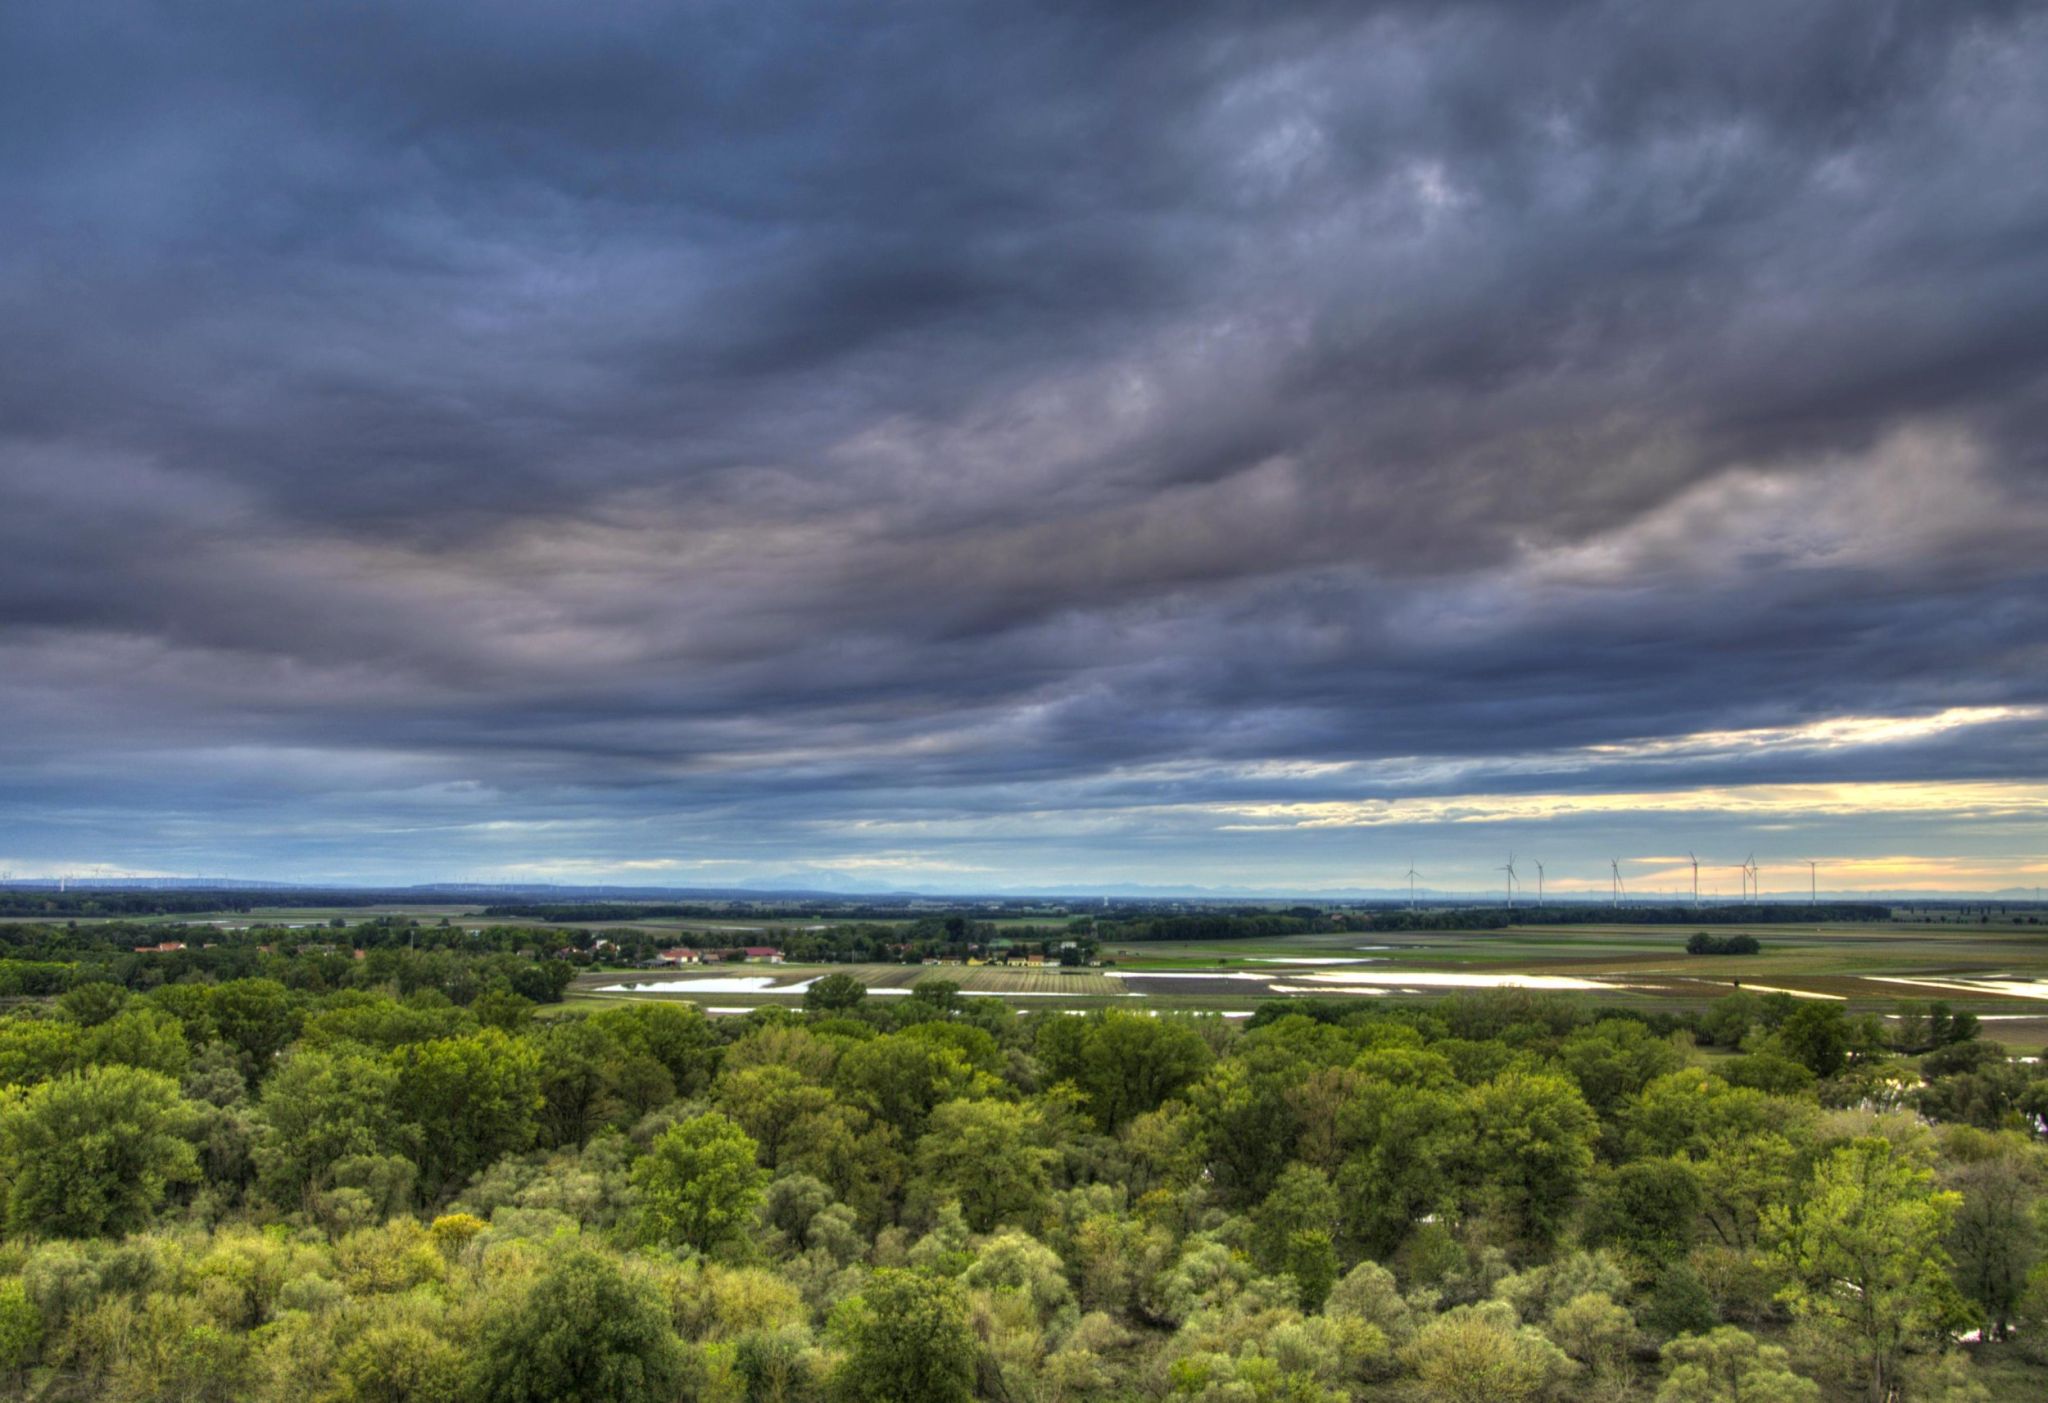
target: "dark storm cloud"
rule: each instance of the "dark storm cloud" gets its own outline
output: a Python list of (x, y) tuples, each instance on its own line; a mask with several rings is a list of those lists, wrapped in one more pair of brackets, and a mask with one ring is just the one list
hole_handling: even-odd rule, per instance
[[(461, 856), (488, 821), (596, 859), (680, 846), (765, 859), (918, 811), (964, 824), (1032, 813), (1381, 794), (2042, 777), (2039, 723), (1988, 724), (1881, 748), (1645, 756), (1641, 743), (1699, 732), (2045, 703), (2048, 410), (2048, 22), (2030, 5), (1734, 4), (1676, 14), (1629, 5), (381, 5), (167, 9), (134, 1), (10, 11), (0, 34), (0, 624), (0, 852), (52, 859), (193, 827), (158, 853), (295, 864), (378, 847), (417, 819)], [(1198, 851), (1165, 820), (1101, 851), (1170, 867)], [(1282, 760), (1388, 766), (1280, 782), (1256, 767)], [(1530, 760), (1619, 744), (1628, 765)]]

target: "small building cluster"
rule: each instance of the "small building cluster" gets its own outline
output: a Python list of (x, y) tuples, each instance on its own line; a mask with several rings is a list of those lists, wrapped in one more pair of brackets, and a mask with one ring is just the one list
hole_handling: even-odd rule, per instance
[(679, 966), (721, 962), (736, 962), (780, 964), (784, 961), (783, 951), (775, 947), (756, 946), (735, 948), (702, 950), (686, 947), (677, 947), (661, 950), (655, 955), (655, 964), (667, 966)]

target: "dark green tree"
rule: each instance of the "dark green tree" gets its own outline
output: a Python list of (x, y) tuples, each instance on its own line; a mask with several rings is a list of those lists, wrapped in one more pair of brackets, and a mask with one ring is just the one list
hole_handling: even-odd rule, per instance
[(174, 1082), (158, 1073), (113, 1065), (60, 1077), (0, 1103), (0, 1182), (5, 1182), (7, 1223), (13, 1233), (70, 1237), (118, 1235), (145, 1228), (173, 1186), (194, 1180), (200, 1172), (196, 1152), (185, 1136), (193, 1119)]
[(804, 1001), (806, 1009), (824, 1012), (843, 1012), (858, 1007), (867, 997), (866, 985), (849, 974), (833, 973), (818, 979), (805, 991)]
[(527, 1293), (497, 1306), (484, 1320), (472, 1358), (471, 1391), (479, 1403), (633, 1403), (680, 1396), (687, 1376), (684, 1353), (670, 1327), (667, 1309), (653, 1291), (630, 1284), (610, 1260), (590, 1250), (575, 1250), (558, 1260)]
[(830, 1329), (846, 1353), (834, 1378), (835, 1394), (847, 1403), (964, 1403), (973, 1396), (976, 1350), (964, 1293), (956, 1281), (907, 1270), (886, 1268), (875, 1272), (859, 1294), (844, 1301), (834, 1310)]

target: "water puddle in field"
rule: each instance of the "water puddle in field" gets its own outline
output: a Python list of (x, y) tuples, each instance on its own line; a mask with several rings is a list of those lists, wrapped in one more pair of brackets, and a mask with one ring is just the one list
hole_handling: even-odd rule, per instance
[(1850, 996), (1845, 993), (1820, 993), (1814, 989), (1782, 989), (1773, 983), (1745, 983), (1742, 993), (1789, 993), (1798, 1000), (1834, 1000), (1839, 1004), (1847, 1004)]
[(1265, 982), (1273, 978), (1270, 973), (1202, 969), (1195, 967), (1182, 970), (1159, 970), (1147, 971), (1104, 970), (1112, 977), (1124, 979), (1196, 979), (1207, 981)]
[[(1270, 992), (1281, 994), (1327, 995), (1334, 991), (1326, 987), (1273, 983), (1266, 986)], [(1407, 991), (1390, 988), (1350, 988), (1337, 991), (1354, 996), (1367, 996), (1376, 997)]]
[(1618, 986), (1575, 976), (1516, 973), (1393, 971), (1365, 972), (1306, 973), (1297, 977), (1324, 986), (1340, 987), (1353, 985), (1426, 989), (1501, 988), (1519, 988), (1543, 991), (1597, 991)]
[(2027, 999), (2048, 1000), (2048, 980), (2031, 980), (2008, 977), (1946, 978), (1866, 976), (1874, 982), (1920, 987), (1966, 993), (2000, 995)]

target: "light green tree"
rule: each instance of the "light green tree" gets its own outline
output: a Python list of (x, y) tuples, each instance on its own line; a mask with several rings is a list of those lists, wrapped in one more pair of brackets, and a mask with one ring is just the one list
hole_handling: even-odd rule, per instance
[(1820, 1385), (1793, 1373), (1784, 1348), (1761, 1344), (1749, 1334), (1732, 1326), (1722, 1326), (1704, 1335), (1686, 1336), (1670, 1342), (1661, 1352), (1667, 1375), (1656, 1396), (1656, 1403), (1819, 1403)]
[(1415, 1372), (1423, 1396), (1433, 1403), (1526, 1403), (1551, 1396), (1575, 1370), (1568, 1356), (1536, 1330), (1519, 1324), (1513, 1309), (1504, 1302), (1492, 1301), (1451, 1309), (1428, 1323), (1401, 1350), (1401, 1360)]
[(768, 1176), (757, 1164), (757, 1144), (731, 1119), (711, 1111), (668, 1129), (632, 1167), (631, 1180), (639, 1195), (641, 1234), (647, 1241), (708, 1251), (734, 1238), (753, 1223)]
[(29, 1297), (20, 1279), (11, 1278), (0, 1283), (0, 1378), (17, 1381), (35, 1360), (43, 1341), (45, 1324), (42, 1313)]
[(459, 1403), (464, 1378), (464, 1358), (459, 1348), (418, 1323), (403, 1321), (366, 1330), (343, 1355), (338, 1371), (348, 1383), (350, 1403)]
[(1804, 1199), (1797, 1204), (1772, 1206), (1763, 1216), (1772, 1257), (1788, 1281), (1778, 1296), (1799, 1319), (1848, 1352), (1856, 1361), (1874, 1403), (1882, 1403), (1896, 1390), (1901, 1363), (1912, 1346), (1931, 1342), (1969, 1317), (1969, 1309), (1948, 1277), (1950, 1258), (1942, 1245), (1961, 1196), (1935, 1189), (1932, 1173), (1903, 1158), (1888, 1140), (1867, 1137), (1842, 1146), (1816, 1165)]
[(1573, 1033), (1561, 1046), (1559, 1057), (1577, 1082), (1588, 1103), (1602, 1116), (1611, 1114), (1627, 1098), (1636, 1095), (1653, 1080), (1678, 1069), (1683, 1061), (1676, 1049), (1642, 1023), (1632, 1019), (1609, 1018)]

